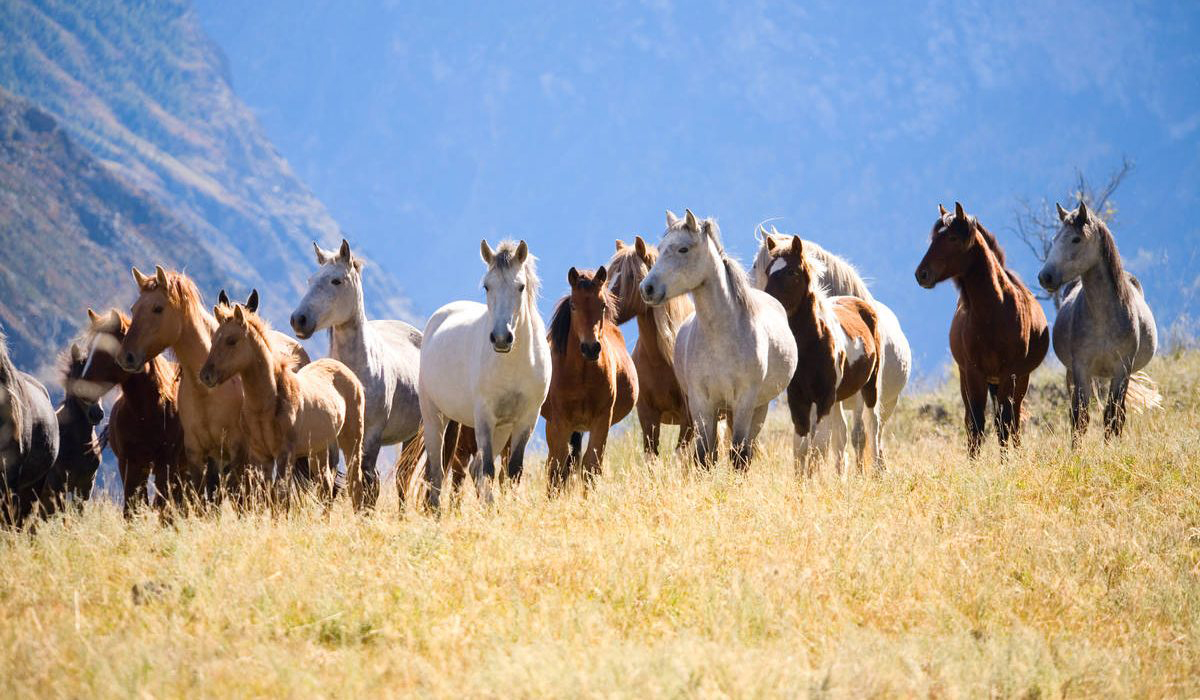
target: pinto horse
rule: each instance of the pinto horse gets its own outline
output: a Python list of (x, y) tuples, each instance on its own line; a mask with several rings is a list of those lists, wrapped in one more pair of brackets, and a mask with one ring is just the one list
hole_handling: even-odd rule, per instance
[(609, 289), (615, 303), (615, 324), (621, 325), (633, 318), (637, 320), (638, 336), (632, 355), (638, 380), (637, 412), (643, 440), (643, 450), (648, 455), (658, 455), (662, 425), (680, 425), (676, 449), (681, 449), (692, 437), (693, 431), (684, 393), (675, 374), (674, 355), (675, 340), (680, 325), (695, 311), (689, 295), (677, 296), (658, 306), (647, 305), (639, 291), (639, 286), (658, 257), (657, 249), (637, 235), (633, 246), (617, 240), (615, 253), (607, 267), (610, 273)]
[[(803, 240), (796, 235), (786, 247), (776, 246), (772, 238), (765, 239), (771, 253), (765, 291), (783, 304), (802, 361), (787, 388), (788, 402), (794, 428), (794, 452), (797, 462), (808, 476), (812, 473), (812, 448), (825, 453), (832, 449), (837, 471), (842, 474), (848, 437), (844, 403), (853, 399), (864, 424), (874, 464), (878, 470), (882, 465), (880, 430), (882, 423), (878, 388), (880, 377), (882, 346), (880, 339), (878, 317), (870, 303), (854, 296), (828, 297), (824, 288), (817, 283), (823, 273), (821, 261), (806, 258)], [(864, 467), (859, 454), (859, 470)]]
[(240, 377), (244, 395), (241, 404), (241, 419), (250, 460), (256, 464), (273, 464), (278, 475), (288, 475), (297, 458), (304, 457), (326, 501), (332, 498), (335, 479), (330, 469), (330, 450), (336, 446), (345, 454), (350, 491), (361, 491), (361, 474), (365, 400), (362, 384), (350, 369), (336, 359), (322, 358), (295, 371), (294, 358), (275, 349), (269, 327), (255, 312), (240, 304), (215, 306), (213, 311), (219, 325), (213, 337), (212, 348), (198, 376), (200, 381), (212, 390), (236, 376)]
[[(608, 276), (606, 268), (602, 266), (594, 272), (570, 268), (568, 276), (571, 292), (557, 303), (548, 333), (553, 368), (549, 392), (540, 412), (546, 421), (548, 484), (552, 492), (562, 487), (580, 463), (589, 482), (600, 473), (609, 428), (628, 415), (637, 401), (639, 390), (637, 372), (615, 318), (614, 300), (606, 285)], [(581, 455), (583, 431), (589, 434), (587, 450)]]
[(965, 409), (968, 453), (972, 458), (978, 454), (984, 430), (987, 398), (991, 393), (994, 418), (999, 443), (1003, 449), (1011, 438), (1014, 445), (1019, 445), (1022, 403), (1028, 387), (1030, 374), (1041, 364), (1050, 345), (1046, 318), (1040, 305), (1015, 273), (1006, 267), (1004, 254), (995, 237), (957, 203), (952, 215), (939, 204), (939, 216), (932, 227), (930, 247), (915, 272), (917, 282), (924, 288), (932, 288), (944, 279), (952, 279), (959, 290), (959, 302), (950, 328), (950, 349), (959, 370), (960, 387)]
[(179, 368), (161, 354), (147, 361), (140, 372), (127, 372), (117, 364), (116, 356), (130, 325), (130, 319), (115, 308), (102, 316), (89, 309), (90, 328), (87, 332), (87, 362), (74, 390), (99, 399), (115, 387), (120, 387), (120, 395), (112, 405), (107, 426), (108, 445), (115, 456), (124, 491), (124, 510), (127, 516), (148, 497), (150, 475), (154, 475), (154, 505), (160, 509), (169, 501), (181, 506), (189, 489), (184, 472), (183, 430), (178, 408)]

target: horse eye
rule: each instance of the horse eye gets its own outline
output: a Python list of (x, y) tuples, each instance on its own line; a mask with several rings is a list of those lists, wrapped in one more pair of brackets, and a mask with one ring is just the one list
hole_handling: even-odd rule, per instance
[(1072, 243), (1077, 244), (1081, 242), (1081, 238), (1080, 236), (1076, 236), (1072, 238)]
[(520, 284), (517, 289), (519, 293), (523, 293), (526, 289), (526, 285), (524, 284)]
[(689, 248), (685, 246), (678, 249), (679, 254), (686, 254), (689, 250)]
[(153, 313), (157, 314), (161, 314), (163, 312), (164, 308), (163, 306), (159, 305), (160, 306), (155, 306), (153, 309)]
[(483, 291), (484, 289), (485, 293), (490, 292), (490, 289), (488, 285), (486, 284), (483, 285)]
[(226, 345), (228, 346), (232, 346), (236, 345), (237, 341), (237, 337), (231, 337), (226, 340)]
[(339, 286), (342, 284), (342, 280), (340, 278), (336, 278), (331, 281), (331, 283), (335, 286)]

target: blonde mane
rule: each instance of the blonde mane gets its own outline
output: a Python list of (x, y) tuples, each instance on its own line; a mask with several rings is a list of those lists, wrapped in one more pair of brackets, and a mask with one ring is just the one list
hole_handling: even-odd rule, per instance
[[(291, 353), (281, 353), (271, 340), (272, 329), (265, 319), (241, 304), (234, 304), (230, 306), (221, 306), (215, 309), (218, 323), (234, 322), (239, 323), (246, 331), (246, 336), (254, 342), (267, 354), (269, 370), (274, 374), (277, 393), (274, 411), (276, 416), (287, 407), (296, 404), (299, 398), (300, 388), (295, 372), (298, 365), (297, 358)], [(240, 309), (242, 318), (237, 318)]]
[[(817, 243), (804, 239), (803, 244), (805, 255), (812, 272), (829, 295), (844, 296), (853, 296), (872, 302), (873, 297), (861, 275), (849, 262), (825, 249)], [(751, 275), (755, 288), (765, 289), (768, 274), (770, 251), (767, 246), (767, 238), (775, 239), (776, 247), (790, 245), (793, 235), (780, 233), (773, 225), (770, 231), (760, 226), (755, 235), (761, 242), (751, 269)]]
[[(613, 290), (620, 299), (635, 299), (640, 309), (639, 314), (647, 311), (653, 315), (659, 349), (668, 365), (673, 366), (675, 341), (679, 328), (686, 319), (694, 313), (694, 307), (690, 295), (679, 295), (658, 306), (649, 307), (640, 300), (639, 285), (649, 272), (649, 266), (641, 258), (632, 244), (616, 252), (608, 264), (611, 278), (619, 278), (620, 284)], [(651, 265), (656, 261), (658, 254), (657, 247), (647, 243), (645, 249)]]

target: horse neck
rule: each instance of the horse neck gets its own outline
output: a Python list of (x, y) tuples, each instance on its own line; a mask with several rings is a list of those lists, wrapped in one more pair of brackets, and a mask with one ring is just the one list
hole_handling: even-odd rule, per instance
[(193, 305), (183, 311), (184, 318), (180, 335), (173, 346), (176, 357), (181, 365), (190, 372), (198, 372), (207, 360), (211, 347), (211, 339), (217, 327), (215, 318), (197, 305)]
[(161, 404), (171, 397), (163, 393), (162, 387), (169, 385), (165, 378), (159, 376), (160, 369), (155, 362), (149, 362), (146, 371), (128, 375), (121, 385), (122, 396), (133, 406), (143, 407)]
[(727, 329), (740, 326), (749, 316), (748, 311), (737, 304), (732, 293), (732, 282), (720, 258), (716, 257), (714, 261), (714, 272), (703, 282), (691, 291), (697, 322), (703, 327), (709, 330), (727, 333)]
[(661, 354), (665, 354), (661, 346), (659, 323), (652, 308), (647, 308), (636, 316), (638, 332), (638, 343), (644, 343), (647, 348)]
[(364, 366), (368, 359), (367, 342), (367, 335), (369, 331), (362, 291), (360, 286), (356, 291), (356, 306), (353, 315), (346, 321), (330, 328), (330, 355), (351, 366)]
[(287, 379), (280, 375), (288, 370), (279, 363), (269, 344), (262, 340), (255, 339), (253, 356), (249, 364), (240, 371), (243, 387), (243, 410), (252, 413), (262, 413), (275, 410), (282, 382)]
[(805, 338), (815, 338), (831, 331), (828, 325), (831, 309), (828, 297), (821, 293), (810, 290), (807, 299), (792, 313), (788, 317), (788, 324), (794, 335), (798, 340)]
[[(1129, 314), (1128, 305), (1123, 302), (1118, 284), (1127, 284), (1124, 279), (1118, 280), (1116, 272), (1101, 255), (1096, 263), (1081, 274), (1080, 279), (1083, 294), (1087, 302), (1087, 307), (1090, 312), (1102, 314), (1108, 316), (1124, 313)], [(1125, 277), (1122, 271), (1121, 277)]]
[(970, 261), (965, 272), (957, 278), (960, 294), (969, 308), (986, 308), (1000, 306), (1007, 295), (1011, 294), (1011, 285), (1003, 268), (984, 242), (980, 242), (972, 248)]

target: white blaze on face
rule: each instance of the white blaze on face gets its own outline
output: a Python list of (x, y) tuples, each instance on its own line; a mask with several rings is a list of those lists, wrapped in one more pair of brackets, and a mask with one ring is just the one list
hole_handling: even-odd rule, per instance
[(780, 256), (774, 260), (768, 270), (769, 275), (787, 268), (788, 266), (788, 261)]

